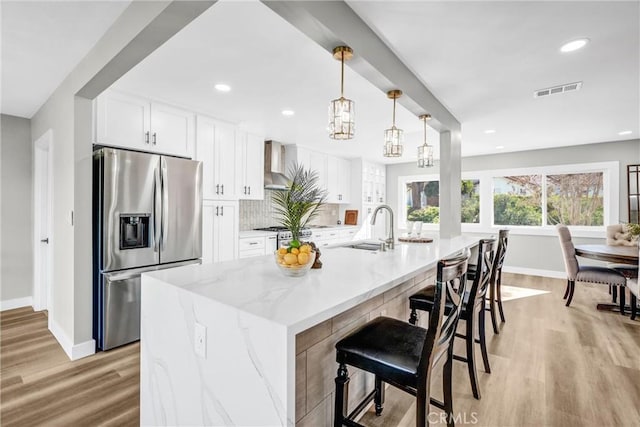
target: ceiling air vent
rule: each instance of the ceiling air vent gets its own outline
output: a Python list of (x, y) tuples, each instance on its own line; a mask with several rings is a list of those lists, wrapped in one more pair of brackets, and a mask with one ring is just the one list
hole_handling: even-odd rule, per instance
[(534, 91), (534, 98), (537, 98), (551, 95), (564, 93), (581, 89), (582, 85), (582, 82), (574, 82), (576, 83), (571, 83), (553, 87), (541, 89)]

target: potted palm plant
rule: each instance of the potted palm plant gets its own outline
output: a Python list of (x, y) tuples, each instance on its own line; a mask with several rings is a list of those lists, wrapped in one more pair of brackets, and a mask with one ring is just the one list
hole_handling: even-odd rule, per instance
[(272, 199), (274, 206), (274, 210), (280, 225), (288, 229), (292, 235), (292, 240), (288, 248), (279, 248), (276, 253), (276, 261), (286, 275), (297, 276), (305, 275), (315, 259), (315, 254), (310, 244), (300, 241), (300, 231), (314, 218), (319, 214), (319, 210), (327, 198), (327, 190), (320, 187), (317, 172), (305, 169), (303, 165), (294, 162), (288, 172), (288, 184), (285, 190), (274, 193)]

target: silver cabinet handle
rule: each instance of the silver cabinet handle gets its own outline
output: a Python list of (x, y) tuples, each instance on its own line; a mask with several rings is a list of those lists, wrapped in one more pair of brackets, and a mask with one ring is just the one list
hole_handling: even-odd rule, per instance
[(222, 184), (221, 187), (221, 194), (224, 195), (224, 184)]
[(219, 208), (220, 207), (216, 206), (216, 216), (219, 216)]
[(248, 193), (250, 196), (251, 192), (251, 188), (252, 187), (248, 186)]
[(39, 241), (47, 244), (49, 243), (49, 238), (44, 238), (46, 239), (42, 239)]
[(244, 194), (246, 195), (247, 193), (247, 186), (242, 187), (244, 188), (243, 193)]
[(149, 131), (145, 132), (145, 143), (148, 144), (149, 144), (150, 140), (149, 142)]
[(220, 209), (220, 215), (223, 216), (224, 214), (224, 206), (221, 206)]
[(220, 185), (218, 184), (216, 184), (216, 194), (220, 194)]
[(153, 145), (156, 145), (157, 140), (157, 136), (155, 132), (153, 133), (153, 137), (152, 141)]
[(257, 242), (249, 242), (249, 245), (256, 245), (259, 243)]

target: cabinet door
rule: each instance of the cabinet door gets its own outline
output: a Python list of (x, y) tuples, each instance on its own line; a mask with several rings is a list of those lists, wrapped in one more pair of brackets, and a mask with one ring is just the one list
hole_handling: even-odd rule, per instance
[(351, 162), (345, 159), (339, 158), (337, 164), (338, 175), (337, 182), (337, 186), (339, 197), (339, 203), (349, 203), (351, 198)]
[(157, 152), (192, 158), (193, 155), (194, 137), (194, 115), (186, 111), (162, 104), (153, 103), (151, 106), (151, 139), (152, 149)]
[(245, 165), (245, 182), (248, 194), (244, 196), (245, 199), (260, 200), (264, 199), (264, 138), (256, 135), (249, 134), (247, 137), (244, 163)]
[(216, 240), (217, 253), (214, 256), (214, 261), (219, 262), (237, 259), (238, 247), (238, 202), (216, 203), (218, 209), (215, 224), (214, 233)]
[(239, 199), (246, 200), (262, 200), (264, 197), (264, 139), (258, 136), (249, 134), (242, 132), (236, 132), (236, 152), (238, 156), (238, 183), (237, 194)]
[(339, 184), (339, 178), (338, 174), (339, 164), (339, 159), (335, 157), (331, 156), (327, 156), (326, 166), (326, 180), (328, 193), (327, 200), (328, 203), (340, 203)]
[(235, 130), (232, 126), (220, 123), (215, 123), (215, 144), (216, 148), (215, 171), (215, 191), (218, 199), (229, 200), (237, 199), (236, 186), (236, 159)]
[(209, 264), (214, 262), (214, 233), (215, 211), (215, 205), (209, 201), (203, 201), (203, 222), (202, 231), (203, 235), (202, 240), (202, 264)]
[(203, 162), (203, 200), (212, 200), (217, 198), (216, 192), (215, 167), (215, 161), (216, 157), (215, 148), (215, 128), (214, 121), (208, 118), (202, 116), (198, 116), (196, 126), (196, 159)]
[(318, 183), (321, 188), (328, 189), (327, 168), (327, 155), (320, 153), (310, 152), (309, 159), (309, 168), (316, 171), (318, 174)]
[(150, 129), (150, 103), (142, 99), (110, 91), (106, 91), (97, 97), (95, 114), (96, 130), (95, 140), (96, 144), (122, 147), (146, 151), (151, 150)]

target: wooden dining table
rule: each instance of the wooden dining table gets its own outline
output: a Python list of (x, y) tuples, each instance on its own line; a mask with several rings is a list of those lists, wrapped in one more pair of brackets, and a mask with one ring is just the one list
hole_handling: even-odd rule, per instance
[(613, 246), (602, 244), (586, 244), (584, 245), (575, 245), (575, 254), (578, 256), (591, 259), (613, 263), (627, 264), (634, 265), (638, 265), (639, 255), (638, 246)]
[[(624, 264), (631, 266), (638, 266), (639, 260), (639, 253), (638, 246), (615, 246), (600, 244), (587, 244), (583, 245), (575, 245), (575, 255), (582, 257), (611, 263)], [(619, 311), (618, 305), (613, 303), (597, 303), (597, 310)], [(630, 306), (626, 307), (630, 310)]]

